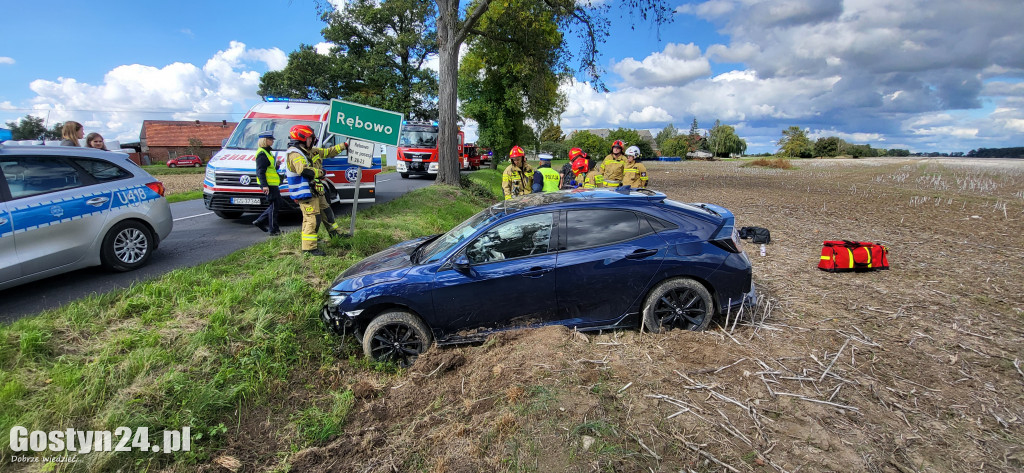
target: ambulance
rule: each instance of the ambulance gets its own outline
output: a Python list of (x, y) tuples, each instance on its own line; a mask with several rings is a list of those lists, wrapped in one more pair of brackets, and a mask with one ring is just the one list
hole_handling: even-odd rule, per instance
[[(349, 137), (328, 133), (329, 102), (265, 97), (264, 102), (256, 104), (248, 111), (219, 151), (207, 163), (203, 185), (204, 206), (223, 219), (235, 219), (247, 213), (261, 213), (268, 205), (267, 198), (262, 192), (256, 176), (255, 157), (259, 133), (270, 130), (275, 138), (273, 147), (281, 180), (280, 190), (287, 210), (298, 210), (289, 194), (285, 177), (285, 159), (289, 132), (292, 126), (302, 124), (312, 127), (317, 137), (316, 147), (327, 148), (346, 141)], [(375, 179), (381, 168), (380, 156), (373, 158), (373, 167), (363, 168), (349, 164), (347, 150), (323, 162), (329, 199), (333, 203), (352, 203), (357, 181), (359, 194), (356, 198), (359, 203), (373, 203), (375, 199)]]

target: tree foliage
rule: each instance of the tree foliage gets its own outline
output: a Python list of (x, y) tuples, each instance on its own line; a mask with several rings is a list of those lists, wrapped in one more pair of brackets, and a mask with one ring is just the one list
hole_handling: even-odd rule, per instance
[(673, 124), (669, 123), (668, 125), (655, 135), (655, 141), (659, 148), (663, 149), (665, 142), (669, 139), (674, 137), (678, 135), (678, 131)]
[(479, 33), (469, 39), (467, 52), (459, 68), (458, 85), (462, 114), (477, 121), (479, 125), (480, 142), (504, 154), (514, 145), (524, 145), (538, 143), (533, 129), (526, 122), (551, 123), (564, 110), (565, 98), (560, 94), (558, 86), (568, 69), (563, 62), (562, 37), (551, 11), (533, 0), (512, 0), (493, 5), (479, 19)]
[[(499, 3), (489, 0), (479, 0), (467, 3), (464, 13), (459, 0), (435, 0), (438, 8), (437, 30), (439, 67), (439, 138), (440, 168), (436, 184), (459, 186), (460, 179), (455, 148), (456, 135), (459, 49), (469, 35), (482, 35), (487, 33), (478, 28), (478, 24), (486, 12)], [(598, 65), (598, 44), (606, 38), (610, 22), (606, 15), (612, 6), (596, 2), (579, 2), (575, 0), (529, 0), (519, 5), (532, 4), (530, 11), (546, 10), (560, 31), (574, 32), (582, 41), (578, 70), (588, 74), (597, 88), (604, 89), (600, 78), (602, 71)], [(650, 19), (658, 26), (672, 21), (672, 8), (662, 0), (627, 0), (616, 3), (616, 7), (631, 11), (645, 21)]]
[(746, 141), (740, 138), (735, 132), (734, 127), (727, 125), (722, 125), (717, 119), (715, 125), (711, 130), (708, 137), (707, 144), (714, 157), (729, 157), (730, 154), (743, 154), (746, 150), (747, 146)]
[(609, 152), (612, 141), (603, 138), (588, 131), (584, 130), (573, 133), (567, 141), (571, 148), (576, 147), (580, 148), (591, 157), (600, 160)]
[(562, 142), (566, 138), (561, 128), (558, 124), (550, 124), (543, 129), (540, 134), (540, 142)]
[(428, 56), (437, 52), (434, 2), (427, 0), (353, 0), (340, 10), (326, 12), (321, 17), (328, 25), (321, 31), (325, 40), (333, 44), (330, 53), (325, 55), (318, 53), (313, 46), (303, 45), (289, 55), (288, 63), (284, 70), (268, 72), (261, 77), (259, 94), (324, 100), (338, 98), (375, 107), (402, 112), (408, 118), (432, 119), (436, 117), (437, 78), (434, 72), (424, 66)]
[(41, 139), (50, 140), (57, 140), (63, 138), (61, 133), (63, 126), (63, 122), (57, 123), (48, 131), (45, 127), (43, 118), (31, 115), (27, 115), (19, 120), (6, 122), (6, 127), (12, 131), (12, 140), (37, 140)]
[(840, 138), (833, 136), (819, 138), (815, 143), (813, 150), (813, 155), (820, 157), (835, 157), (841, 154), (843, 149), (847, 146), (846, 142)]
[(779, 150), (779, 155), (784, 156), (803, 158), (809, 158), (813, 157), (813, 147), (804, 130), (797, 126), (791, 126), (782, 132), (782, 136), (778, 142)]

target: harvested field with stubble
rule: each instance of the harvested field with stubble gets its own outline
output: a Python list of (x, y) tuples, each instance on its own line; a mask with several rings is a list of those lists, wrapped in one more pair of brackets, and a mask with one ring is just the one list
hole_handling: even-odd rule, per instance
[[(641, 334), (634, 330), (594, 335), (555, 327), (496, 335), (481, 345), (430, 350), (409, 371), (390, 375), (355, 369), (343, 363), (319, 369), (318, 380), (334, 391), (351, 390), (356, 397), (340, 437), (280, 459), (294, 471), (415, 471), (448, 472), (505, 471), (787, 471), (900, 472), (1021, 471), (1024, 467), (1024, 274), (1024, 162), (917, 159), (794, 160), (795, 170), (741, 167), (741, 162), (649, 163), (652, 186), (678, 201), (719, 203), (735, 213), (738, 225), (769, 227), (773, 240), (762, 258), (756, 244), (745, 243), (761, 298), (756, 311), (731, 316), (705, 333)], [(816, 270), (822, 241), (837, 239), (883, 242), (890, 249), (890, 271), (833, 274)], [(517, 294), (512, 289), (495, 300), (511, 302)]]

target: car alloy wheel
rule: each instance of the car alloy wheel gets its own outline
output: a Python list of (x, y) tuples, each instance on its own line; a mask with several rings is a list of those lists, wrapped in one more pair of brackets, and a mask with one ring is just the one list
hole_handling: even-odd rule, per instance
[(143, 265), (149, 258), (154, 248), (154, 243), (151, 231), (144, 224), (134, 221), (125, 221), (119, 223), (112, 228), (104, 239), (101, 255), (102, 262), (107, 268), (117, 271), (126, 271), (135, 269)]
[(418, 317), (410, 313), (402, 311), (384, 312), (372, 320), (365, 330), (363, 341), (364, 354), (375, 361), (384, 362), (392, 362), (402, 367), (407, 367), (413, 364), (418, 355), (426, 351), (432, 342), (432, 336), (429, 330)]
[(656, 333), (660, 333), (670, 329), (681, 329), (695, 331), (705, 330), (710, 323), (714, 313), (714, 305), (710, 294), (704, 286), (695, 280), (683, 278), (665, 281), (658, 285), (648, 296), (645, 302), (643, 314), (644, 329)]

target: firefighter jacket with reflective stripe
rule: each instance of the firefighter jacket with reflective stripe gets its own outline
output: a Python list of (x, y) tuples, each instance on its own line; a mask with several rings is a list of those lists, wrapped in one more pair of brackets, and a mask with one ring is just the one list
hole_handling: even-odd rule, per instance
[(276, 166), (276, 159), (273, 154), (265, 148), (259, 148), (256, 153), (257, 178), (261, 186), (271, 186), (276, 187), (280, 185), (280, 178)]
[(306, 154), (300, 149), (296, 147), (289, 147), (286, 152), (286, 178), (290, 195), (293, 200), (302, 200), (309, 199), (313, 197), (310, 187), (310, 182), (301, 173), (308, 168), (313, 168), (312, 164)]
[(511, 163), (502, 174), (502, 187), (504, 194), (506, 200), (516, 196), (528, 194), (532, 193), (532, 181), (534, 173), (534, 169), (524, 160), (522, 169)]
[(539, 173), (543, 179), (541, 191), (546, 193), (549, 192), (554, 192), (559, 190), (559, 183), (561, 177), (557, 171), (548, 166), (547, 166), (537, 168), (537, 173)]
[(332, 157), (338, 154), (347, 148), (347, 143), (341, 143), (329, 148), (312, 148), (309, 153), (311, 162), (316, 169), (324, 170), (322, 162), (324, 159)]
[(648, 184), (648, 177), (646, 167), (641, 163), (635, 162), (632, 164), (626, 163), (624, 170), (624, 177), (622, 183), (625, 187), (627, 185), (633, 188), (646, 188)]
[(603, 177), (601, 173), (597, 171), (592, 171), (587, 173), (583, 187), (588, 189), (605, 187), (605, 183)]
[(604, 178), (605, 182), (617, 185), (622, 182), (624, 173), (625, 161), (624, 155), (620, 155), (617, 157), (613, 154), (608, 154), (601, 166), (600, 170)]

